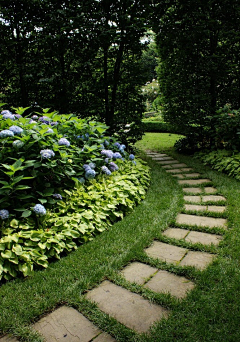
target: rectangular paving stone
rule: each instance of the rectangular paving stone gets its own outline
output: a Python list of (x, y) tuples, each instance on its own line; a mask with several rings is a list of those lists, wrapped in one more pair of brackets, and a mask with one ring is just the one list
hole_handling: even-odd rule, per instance
[(123, 288), (108, 281), (104, 281), (100, 286), (92, 290), (87, 293), (86, 298), (95, 302), (101, 310), (113, 317), (121, 323), (129, 328), (141, 333), (148, 331), (152, 324), (156, 321), (168, 316), (169, 311), (161, 306), (154, 304), (140, 296), (139, 294), (133, 293)]
[(193, 251), (189, 251), (188, 253), (183, 259), (180, 263), (181, 266), (192, 266), (197, 268), (201, 270), (205, 269), (213, 260), (215, 256), (215, 255), (209, 253), (203, 252)]
[(156, 273), (158, 269), (150, 266), (143, 263), (137, 262), (133, 262), (122, 270), (121, 273), (126, 279), (126, 280), (130, 282), (134, 282), (140, 285), (143, 285), (149, 277)]
[(182, 173), (182, 170), (180, 169), (169, 169), (167, 170), (166, 171), (166, 172), (171, 173)]
[(173, 174), (173, 178), (174, 177), (181, 179), (184, 179), (185, 178), (184, 175), (180, 174)]
[(226, 211), (226, 207), (224, 206), (220, 206), (208, 205), (207, 207), (207, 211), (211, 212), (222, 213)]
[(202, 212), (203, 211), (207, 211), (207, 206), (201, 205), (195, 205), (189, 204), (185, 204), (184, 207), (185, 210), (188, 211), (198, 211)]
[(176, 223), (179, 224), (185, 224), (191, 226), (207, 227), (211, 228), (215, 227), (227, 229), (227, 220), (225, 219), (220, 218), (216, 218), (201, 216), (185, 214), (178, 214), (176, 219)]
[(171, 245), (157, 241), (154, 241), (153, 244), (148, 248), (144, 250), (147, 254), (147, 255), (153, 258), (157, 258), (166, 262), (171, 263), (178, 263), (184, 256), (187, 252), (188, 251), (187, 249)]
[(168, 164), (166, 165), (162, 165), (162, 168), (167, 169), (172, 169), (172, 168), (174, 164), (172, 165), (173, 164)]
[(196, 196), (192, 195), (192, 196), (190, 195), (186, 195), (188, 196), (184, 196), (184, 201), (188, 202), (199, 203), (201, 202), (201, 198), (200, 196)]
[(210, 234), (201, 232), (191, 231), (188, 235), (185, 240), (188, 242), (195, 243), (200, 243), (204, 245), (209, 245), (213, 244), (214, 245), (218, 245), (223, 238), (222, 236), (214, 234)]
[(169, 228), (165, 231), (164, 231), (162, 235), (166, 236), (170, 238), (180, 239), (184, 239), (187, 235), (189, 232), (189, 230), (178, 228)]
[(5, 336), (1, 338), (0, 337), (0, 342), (20, 342), (14, 337), (9, 336), (11, 335), (7, 335)]
[(171, 293), (169, 294), (178, 298), (184, 298), (187, 294), (188, 291), (192, 290), (195, 286), (193, 282), (182, 276), (178, 276), (167, 271), (161, 270), (155, 275), (155, 276), (146, 283), (144, 287), (148, 288), (153, 291), (159, 293)]
[(188, 188), (183, 188), (183, 192), (187, 193), (191, 193), (198, 194), (202, 193), (202, 189), (198, 187), (190, 187)]
[(47, 342), (58, 342), (62, 341), (71, 342), (88, 342), (101, 333), (101, 330), (80, 313), (76, 310), (70, 307), (62, 306), (54, 311), (50, 314), (43, 318), (33, 325), (33, 328), (43, 335)]
[(147, 152), (147, 155), (157, 157), (162, 157), (166, 156), (167, 158), (167, 155), (165, 154), (163, 154), (155, 152)]
[(153, 160), (162, 161), (175, 160), (171, 157), (167, 156), (163, 157), (156, 156), (152, 157)]
[(116, 340), (108, 334), (106, 333), (101, 333), (98, 337), (93, 340), (92, 342), (115, 342)]
[(188, 168), (184, 168), (180, 169), (183, 171), (181, 172), (185, 172), (194, 171), (192, 170), (194, 169), (190, 168), (186, 167)]
[(183, 163), (177, 163), (179, 164), (174, 164), (173, 167), (176, 168), (182, 168), (187, 167), (187, 165)]
[(180, 180), (177, 182), (181, 185), (200, 185), (202, 184), (211, 182), (211, 180), (209, 179), (192, 179), (190, 180)]
[(191, 173), (187, 174), (182, 174), (185, 176), (183, 177), (190, 178), (196, 178), (200, 176), (200, 173)]
[(213, 202), (226, 201), (226, 198), (222, 196), (216, 195), (206, 195), (208, 196), (203, 196), (202, 199), (203, 202), (211, 202), (209, 201)]
[(210, 194), (217, 192), (217, 189), (213, 187), (205, 187), (204, 190), (205, 193)]
[(159, 160), (158, 164), (165, 165), (172, 164), (170, 165), (175, 164), (179, 163), (179, 161), (172, 159), (174, 160), (160, 161)]

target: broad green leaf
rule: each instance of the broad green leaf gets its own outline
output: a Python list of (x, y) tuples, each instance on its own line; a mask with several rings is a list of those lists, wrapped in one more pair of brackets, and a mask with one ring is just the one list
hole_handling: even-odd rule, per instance
[(32, 213), (32, 211), (30, 210), (25, 210), (22, 214), (21, 216), (26, 218), (29, 217)]

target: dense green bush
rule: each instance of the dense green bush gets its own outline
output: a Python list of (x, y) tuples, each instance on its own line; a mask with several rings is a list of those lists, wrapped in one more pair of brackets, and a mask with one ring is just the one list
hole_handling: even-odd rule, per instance
[(67, 252), (77, 248), (78, 244), (87, 241), (100, 232), (104, 230), (125, 214), (136, 204), (143, 199), (149, 182), (148, 168), (140, 160), (136, 161), (134, 155), (126, 152), (125, 147), (114, 139), (104, 135), (107, 128), (104, 124), (91, 121), (82, 120), (73, 115), (59, 115), (55, 112), (47, 113), (46, 109), (43, 117), (40, 112), (29, 118), (23, 118), (20, 114), (25, 110), (21, 107), (15, 115), (5, 109), (0, 116), (0, 142), (1, 146), (0, 161), (0, 192), (1, 196), (0, 205), (0, 278), (10, 279), (21, 273), (28, 275), (37, 267), (47, 267), (49, 258), (59, 258), (62, 252)]
[(233, 154), (231, 151), (223, 150), (216, 150), (218, 151), (206, 152), (202, 152), (196, 153), (196, 157), (200, 158), (202, 160), (205, 165), (209, 165), (210, 167), (214, 169), (225, 173), (232, 177), (237, 179), (240, 180), (240, 153)]

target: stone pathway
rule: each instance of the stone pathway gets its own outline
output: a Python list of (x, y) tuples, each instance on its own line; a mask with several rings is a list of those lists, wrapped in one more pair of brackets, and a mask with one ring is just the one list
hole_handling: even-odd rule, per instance
[[(200, 251), (196, 250), (198, 245), (218, 247), (223, 238), (221, 234), (209, 233), (209, 229), (214, 228), (223, 233), (227, 228), (227, 219), (220, 217), (215, 217), (210, 215), (221, 216), (226, 210), (224, 197), (217, 194), (217, 189), (212, 186), (210, 179), (201, 178), (201, 174), (184, 164), (165, 154), (149, 152), (148, 155), (163, 167), (166, 172), (177, 178), (179, 185), (183, 186), (184, 200), (184, 206), (183, 211), (177, 215), (174, 227), (170, 227), (163, 232), (163, 237), (167, 238), (168, 243), (155, 240), (144, 251), (148, 257), (159, 260), (168, 265), (177, 265), (181, 267), (190, 266), (202, 271), (216, 258), (215, 254)], [(169, 316), (170, 311), (164, 307), (153, 303), (143, 297), (109, 281), (105, 280), (97, 287), (89, 291), (86, 295), (86, 299), (95, 302), (100, 310), (114, 318), (127, 327), (139, 333), (147, 332), (153, 323)], [(111, 342), (116, 341), (113, 337), (101, 330), (75, 309), (67, 306), (62, 306), (38, 321), (31, 327), (42, 335), (47, 342), (63, 341), (100, 342)], [(140, 262), (134, 261), (120, 271), (120, 275), (128, 281), (151, 291), (170, 295), (180, 300), (188, 295), (195, 285), (190, 279)], [(0, 342), (17, 342), (16, 338), (6, 337), (0, 338)], [(176, 241), (182, 241), (189, 244), (189, 248), (176, 246)], [(194, 244), (194, 250), (190, 250)]]

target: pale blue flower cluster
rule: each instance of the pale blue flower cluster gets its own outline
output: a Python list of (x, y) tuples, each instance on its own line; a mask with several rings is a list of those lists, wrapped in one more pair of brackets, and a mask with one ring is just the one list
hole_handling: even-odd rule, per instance
[(95, 163), (91, 162), (90, 161), (89, 165), (91, 169), (95, 169), (96, 165)]
[(118, 170), (119, 169), (117, 165), (113, 162), (110, 162), (109, 165), (109, 169), (113, 172)]
[(61, 138), (60, 140), (59, 138), (58, 144), (61, 145), (70, 146), (70, 142), (65, 138)]
[(14, 115), (10, 113), (5, 113), (7, 114), (3, 114), (3, 118), (6, 119), (16, 120), (15, 119), (15, 115)]
[(40, 154), (43, 159), (49, 159), (55, 156), (55, 154), (52, 150), (48, 149), (44, 149), (46, 150), (42, 150), (41, 149)]
[(52, 195), (54, 198), (62, 200), (62, 198), (61, 194), (56, 194), (58, 193)]
[(110, 150), (103, 150), (102, 149), (101, 154), (106, 156), (106, 157), (110, 159), (113, 158), (114, 153)]
[(96, 174), (95, 170), (89, 168), (85, 173), (85, 178), (88, 179), (93, 179), (94, 178)]
[(48, 133), (54, 133), (54, 131), (50, 128), (45, 132)]
[(23, 129), (21, 127), (13, 125), (14, 126), (12, 126), (8, 129), (14, 133), (14, 135), (20, 135), (23, 131)]
[(37, 215), (42, 216), (46, 215), (46, 210), (44, 206), (40, 204), (36, 204), (33, 208), (33, 210)]
[(0, 138), (13, 137), (14, 135), (14, 134), (11, 130), (5, 129), (7, 130), (2, 130), (0, 133)]
[(111, 175), (111, 172), (108, 167), (104, 166), (101, 167), (103, 168), (101, 168), (103, 172), (107, 175)]
[(122, 159), (122, 155), (118, 152), (116, 152), (113, 154), (113, 158), (116, 159)]
[(0, 218), (3, 220), (7, 219), (9, 216), (9, 211), (5, 209), (1, 209), (3, 210), (0, 210)]
[(113, 146), (117, 146), (115, 147), (120, 148), (121, 144), (117, 142), (113, 144), (115, 145)]
[(33, 115), (32, 118), (34, 120), (38, 120), (38, 116), (37, 115)]
[(23, 145), (24, 147), (24, 143), (23, 142), (19, 140), (15, 140), (12, 144), (14, 148), (18, 148), (18, 149), (22, 147)]
[(130, 154), (129, 157), (130, 160), (134, 160), (135, 156), (132, 154)]
[(13, 113), (8, 110), (3, 110), (1, 113), (1, 115), (7, 114), (11, 114)]

